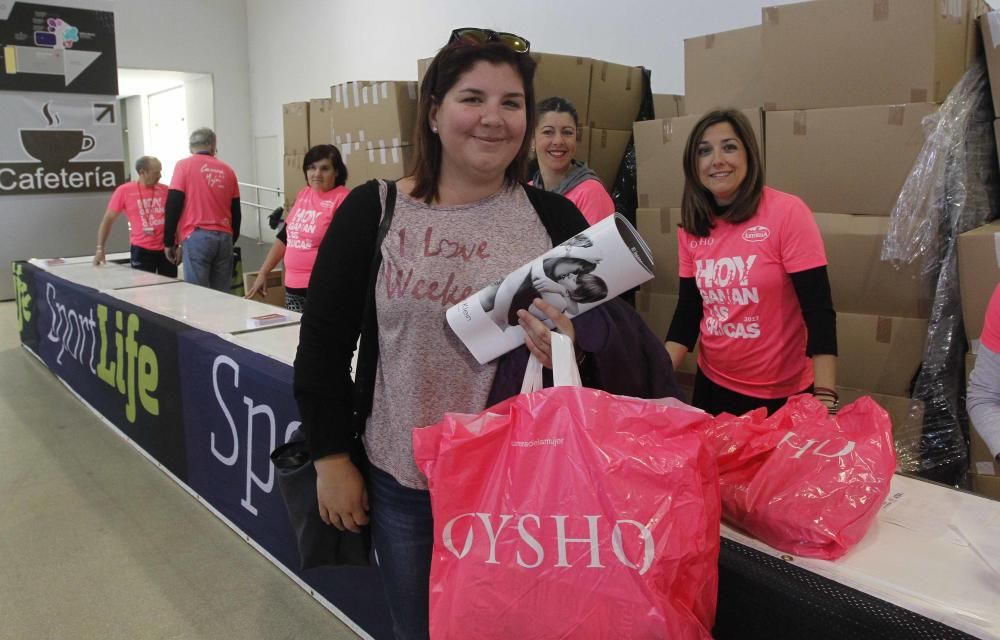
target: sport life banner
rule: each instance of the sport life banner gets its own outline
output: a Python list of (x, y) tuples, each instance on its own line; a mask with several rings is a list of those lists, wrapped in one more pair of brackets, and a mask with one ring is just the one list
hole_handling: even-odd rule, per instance
[(5, 124), (0, 130), (0, 195), (23, 195), (111, 191), (125, 180), (121, 126), (117, 101), (112, 97), (39, 93), (23, 94), (0, 92), (0, 108)]
[(15, 2), (0, 2), (0, 91), (58, 92), (114, 96), (118, 94), (114, 17), (113, 12)]
[(277, 560), (300, 576), (356, 624), (376, 638), (392, 638), (391, 625), (378, 573), (368, 567), (322, 567), (301, 571), (295, 540), (269, 454), (277, 446), (286, 442), (289, 436), (299, 425), (299, 414), (292, 390), (292, 367), (236, 345), (217, 336), (201, 332), (189, 332), (180, 338), (182, 386), (187, 437), (188, 485), (220, 513), (265, 549)]
[(12, 272), (16, 321), (22, 345), (37, 354), (38, 346), (37, 314), (34, 303), (37, 298), (35, 282), (35, 274), (39, 269), (24, 261), (17, 261), (12, 263)]
[(70, 283), (42, 270), (34, 271), (33, 316), (37, 314), (38, 354), (48, 367), (98, 412), (183, 481), (186, 477), (182, 400), (180, 391), (177, 347), (179, 334), (191, 328), (87, 288)]

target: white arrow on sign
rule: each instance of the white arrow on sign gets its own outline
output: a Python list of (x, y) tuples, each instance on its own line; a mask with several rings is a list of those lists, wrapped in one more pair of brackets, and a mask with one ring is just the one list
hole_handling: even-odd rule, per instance
[(4, 48), (7, 74), (20, 73), (51, 75), (60, 75), (64, 77), (66, 87), (72, 82), (100, 56), (101, 52), (41, 48), (14, 45), (9, 45)]

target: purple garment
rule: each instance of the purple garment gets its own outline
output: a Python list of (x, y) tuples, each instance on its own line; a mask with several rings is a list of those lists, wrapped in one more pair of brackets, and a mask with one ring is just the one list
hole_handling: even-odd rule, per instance
[[(588, 311), (573, 319), (578, 347), (588, 355), (580, 374), (585, 386), (600, 389), (612, 394), (651, 399), (669, 397), (686, 400), (675, 378), (672, 366), (663, 344), (631, 306), (620, 299), (615, 299)], [(529, 353), (523, 345), (500, 359), (487, 404), (491, 406), (520, 392)]]

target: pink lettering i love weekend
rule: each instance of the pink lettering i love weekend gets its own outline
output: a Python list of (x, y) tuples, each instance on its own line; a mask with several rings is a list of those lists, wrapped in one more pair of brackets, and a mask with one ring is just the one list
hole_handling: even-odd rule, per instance
[[(387, 260), (384, 277), (388, 299), (400, 298), (408, 295), (417, 300), (426, 299), (440, 303), (444, 307), (449, 307), (470, 296), (475, 290), (470, 286), (463, 286), (455, 283), (456, 275), (453, 270), (444, 282), (435, 279), (417, 278), (414, 282), (414, 268), (399, 268), (392, 260)], [(443, 237), (435, 237), (433, 227), (427, 227), (417, 248), (419, 257), (458, 260), (466, 263), (475, 259), (484, 261), (492, 256), (488, 251), (488, 243), (483, 240), (474, 240), (468, 243)], [(400, 258), (407, 256), (407, 229), (398, 230), (398, 245)]]

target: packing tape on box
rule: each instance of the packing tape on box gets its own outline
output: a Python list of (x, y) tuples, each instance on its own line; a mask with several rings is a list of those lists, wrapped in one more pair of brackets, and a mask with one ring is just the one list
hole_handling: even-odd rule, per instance
[(662, 143), (665, 144), (672, 141), (673, 135), (672, 119), (664, 119), (662, 122)]
[(671, 228), (669, 212), (669, 208), (660, 208), (659, 211), (660, 221), (660, 225), (661, 233), (668, 235), (672, 234), (671, 233)]
[(997, 266), (1000, 267), (1000, 232), (994, 232), (994, 238), (995, 254), (996, 258)]
[(793, 115), (793, 135), (798, 136), (803, 136), (807, 135), (807, 112), (803, 110), (796, 110)]
[(996, 48), (1000, 43), (996, 38), (996, 34), (1000, 33), (1000, 12), (989, 12), (985, 17), (988, 23), (988, 29), (990, 41), (990, 48)]
[(889, 0), (874, 0), (873, 5), (873, 21), (879, 22), (880, 21), (885, 21), (889, 20)]
[(888, 110), (888, 125), (901, 126), (904, 124), (905, 110), (905, 106), (901, 105), (891, 105)]
[(600, 78), (602, 82), (606, 81), (607, 77), (607, 73), (609, 64), (607, 61), (603, 61), (601, 67)]
[(964, 17), (964, 0), (939, 0), (940, 13), (942, 17), (949, 19), (956, 22), (960, 22)]
[(601, 134), (600, 145), (601, 149), (607, 149), (607, 143), (608, 133), (606, 129), (602, 129)]
[(402, 146), (402, 143), (399, 137), (393, 137), (390, 142), (392, 147), (397, 147)]
[(369, 89), (372, 88), (372, 94), (376, 93), (375, 92), (375, 87), (370, 87), (366, 85), (362, 89), (361, 93), (362, 99), (362, 103), (365, 105), (369, 104)]
[(775, 26), (779, 24), (779, 12), (778, 7), (765, 7), (763, 10), (763, 25), (771, 25)]
[(387, 164), (386, 155), (386, 151), (385, 147), (381, 147), (379, 150), (380, 162), (380, 164), (385, 165)]
[(892, 333), (892, 318), (888, 317), (880, 316), (877, 318), (876, 333), (876, 342), (887, 344), (891, 343)]
[(407, 83), (408, 96), (411, 101), (417, 101), (418, 86), (416, 82), (411, 81)]
[(381, 98), (387, 100), (388, 98), (388, 90), (389, 84), (388, 82), (384, 82), (381, 86)]
[(342, 101), (342, 85), (338, 84), (333, 87), (334, 96), (334, 100), (336, 104), (340, 104)]
[(705, 49), (711, 49), (714, 47), (716, 35), (714, 34), (709, 34), (704, 37), (705, 43)]
[[(351, 85), (353, 90), (354, 98), (354, 106), (356, 107), (360, 106), (359, 91), (358, 83), (356, 82)], [(345, 107), (349, 107), (348, 101), (345, 101)]]

